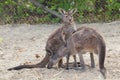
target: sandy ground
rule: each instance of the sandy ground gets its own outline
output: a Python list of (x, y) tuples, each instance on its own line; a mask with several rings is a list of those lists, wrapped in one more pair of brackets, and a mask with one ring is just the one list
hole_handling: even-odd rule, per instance
[[(101, 80), (102, 78), (99, 71), (98, 60), (98, 56), (95, 56), (95, 59), (96, 67), (93, 69), (88, 66), (85, 67), (87, 67), (86, 71), (76, 70), (73, 69), (67, 70), (59, 68), (58, 69), (55, 65), (53, 69), (41, 68), (28, 69), (24, 69), (17, 71), (7, 71), (7, 69), (24, 63), (29, 64), (40, 62), (44, 57), (46, 53), (45, 51), (45, 47), (46, 41), (49, 35), (59, 27), (61, 26), (61, 24), (57, 24), (49, 25), (45, 24), (31, 25), (24, 24), (18, 25), (19, 24), (15, 25), (16, 24), (12, 25), (0, 25), (0, 38), (4, 39), (2, 40), (4, 41), (0, 42), (0, 80)], [(84, 26), (88, 26), (93, 28), (97, 30), (103, 35), (106, 42), (107, 49), (106, 51), (106, 55), (105, 66), (107, 70), (107, 80), (120, 80), (120, 22), (118, 21), (114, 22), (108, 23), (99, 23), (85, 24), (77, 25), (77, 27)], [(88, 65), (90, 65), (90, 61), (89, 54), (84, 54), (85, 62)], [(36, 56), (37, 55), (40, 57), (36, 58)], [(72, 61), (72, 56), (71, 58), (71, 63)]]

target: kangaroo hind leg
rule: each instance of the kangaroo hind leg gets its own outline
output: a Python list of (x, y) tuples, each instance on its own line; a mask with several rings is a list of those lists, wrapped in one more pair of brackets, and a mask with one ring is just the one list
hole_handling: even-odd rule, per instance
[(94, 57), (93, 53), (90, 52), (90, 53), (91, 65), (92, 68), (95, 68), (95, 64)]
[(80, 53), (79, 54), (80, 63), (83, 71), (84, 69), (85, 71), (85, 65), (83, 57), (83, 52), (82, 52)]

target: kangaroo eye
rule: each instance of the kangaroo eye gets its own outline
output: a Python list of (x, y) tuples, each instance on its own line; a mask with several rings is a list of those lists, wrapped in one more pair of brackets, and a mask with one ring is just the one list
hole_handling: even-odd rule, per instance
[(69, 16), (65, 15), (66, 18)]

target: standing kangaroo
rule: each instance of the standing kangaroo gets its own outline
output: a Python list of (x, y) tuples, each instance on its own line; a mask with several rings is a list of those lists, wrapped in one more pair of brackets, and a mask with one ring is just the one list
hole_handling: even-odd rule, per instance
[[(46, 66), (49, 61), (50, 56), (55, 55), (61, 46), (66, 46), (66, 42), (67, 38), (68, 38), (76, 31), (76, 27), (74, 23), (73, 14), (78, 10), (76, 9), (69, 10), (67, 13), (65, 10), (61, 9), (59, 9), (59, 12), (62, 14), (63, 18), (63, 26), (59, 28), (52, 34), (50, 36), (47, 41), (45, 49), (46, 50), (46, 54), (44, 58), (40, 63), (33, 65), (22, 65), (18, 66), (8, 69), (9, 70), (17, 70), (25, 68), (37, 68), (41, 67), (41, 68)], [(62, 59), (61, 58), (58, 64), (58, 67), (62, 67), (63, 65)], [(73, 57), (75, 61), (76, 64), (76, 56), (74, 55)]]
[(48, 68), (50, 68), (59, 61), (59, 60), (65, 56), (67, 56), (67, 66), (68, 68), (69, 59), (70, 55), (74, 55), (78, 53), (79, 55), (81, 65), (82, 69), (85, 69), (85, 66), (82, 54), (86, 52), (90, 52), (91, 61), (91, 65), (93, 66), (95, 65), (94, 62), (93, 53), (95, 53), (99, 55), (99, 65), (100, 71), (104, 77), (105, 79), (106, 77), (106, 70), (104, 66), (104, 63), (106, 51), (106, 46), (102, 36), (93, 29), (91, 28), (81, 27), (83, 28), (81, 28), (77, 31), (75, 33), (74, 32), (72, 36), (67, 39), (67, 44), (66, 46), (62, 46), (55, 55), (53, 55), (50, 59), (48, 64)]

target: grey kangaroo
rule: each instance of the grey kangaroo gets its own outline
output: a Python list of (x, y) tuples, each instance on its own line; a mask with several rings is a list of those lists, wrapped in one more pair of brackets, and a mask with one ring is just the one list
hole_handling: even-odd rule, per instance
[[(22, 65), (18, 66), (8, 69), (9, 70), (17, 70), (25, 68), (40, 68), (38, 67), (42, 68), (46, 66), (49, 61), (50, 56), (55, 55), (61, 46), (64, 46), (62, 45), (66, 46), (66, 41), (68, 37), (69, 39), (69, 35), (70, 36), (76, 31), (76, 27), (74, 23), (73, 14), (77, 11), (76, 7), (75, 9), (70, 10), (66, 12), (65, 10), (61, 9), (59, 9), (59, 11), (62, 15), (63, 17), (63, 21), (62, 19), (63, 23), (63, 26), (59, 28), (52, 34), (50, 36), (47, 41), (45, 49), (46, 50), (46, 54), (44, 58), (40, 63), (33, 65)], [(63, 62), (61, 58), (58, 64), (58, 67), (63, 67)], [(76, 63), (76, 57), (74, 54), (73, 57), (75, 61), (75, 63)], [(78, 64), (76, 64), (74, 64), (76, 65)]]
[(74, 55), (78, 53), (80, 60), (80, 62), (82, 69), (85, 69), (85, 66), (82, 54), (86, 52), (90, 52), (91, 61), (91, 65), (93, 66), (95, 65), (94, 62), (93, 53), (95, 53), (99, 55), (99, 65), (100, 71), (104, 77), (105, 79), (106, 77), (106, 70), (104, 66), (104, 63), (106, 51), (106, 47), (103, 37), (97, 32), (93, 29), (91, 28), (83, 27), (81, 28), (77, 31), (75, 33), (74, 32), (72, 36), (67, 39), (67, 44), (66, 46), (62, 46), (55, 55), (53, 55), (50, 59), (48, 64), (48, 68), (50, 68), (55, 64), (62, 58), (65, 56), (67, 56), (67, 68), (68, 66), (69, 60), (69, 56), (72, 55)]

